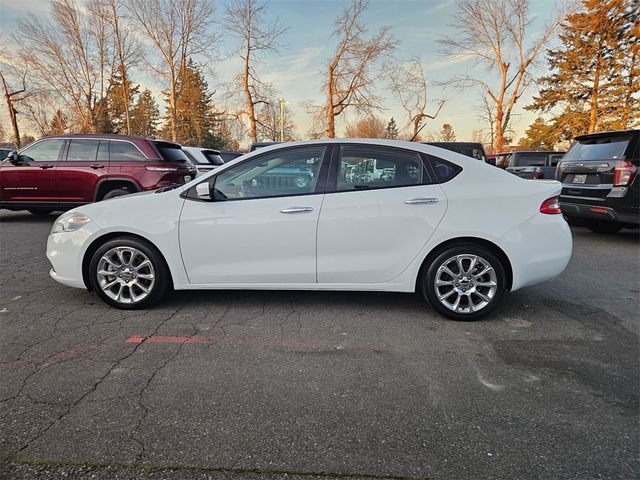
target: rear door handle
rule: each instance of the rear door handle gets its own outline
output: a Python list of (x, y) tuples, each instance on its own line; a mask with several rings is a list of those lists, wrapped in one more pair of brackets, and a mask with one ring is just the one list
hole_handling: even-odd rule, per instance
[(439, 198), (413, 198), (411, 199), (405, 200), (404, 204), (405, 203), (410, 205), (415, 204), (434, 204), (439, 202)]
[(105, 168), (105, 166), (101, 164), (94, 164), (90, 165), (90, 168), (94, 169), (98, 169)]
[(281, 213), (285, 214), (298, 213), (309, 212), (313, 211), (313, 207), (291, 207), (280, 210)]
[(54, 165), (50, 164), (46, 164), (42, 165), (39, 165), (39, 168), (44, 169), (49, 169), (54, 167)]

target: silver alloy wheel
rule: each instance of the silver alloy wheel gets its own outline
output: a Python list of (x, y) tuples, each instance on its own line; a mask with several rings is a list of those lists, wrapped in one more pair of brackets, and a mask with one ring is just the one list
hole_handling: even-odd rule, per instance
[(461, 254), (449, 258), (439, 266), (435, 276), (434, 289), (438, 300), (448, 309), (457, 313), (475, 313), (487, 306), (491, 302), (497, 291), (497, 277), (494, 267), (485, 259), (475, 254)]
[(153, 265), (147, 256), (141, 251), (133, 247), (125, 246), (119, 246), (109, 250), (102, 256), (98, 262), (96, 276), (101, 289), (108, 296), (117, 302), (128, 304), (138, 303), (147, 297), (151, 292), (155, 282), (155, 274)]

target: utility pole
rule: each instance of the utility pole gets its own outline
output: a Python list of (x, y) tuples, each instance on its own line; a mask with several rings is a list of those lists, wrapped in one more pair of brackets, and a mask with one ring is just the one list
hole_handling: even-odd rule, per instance
[(284, 125), (285, 105), (286, 101), (283, 97), (278, 100), (279, 104), (280, 110), (280, 142), (284, 142)]

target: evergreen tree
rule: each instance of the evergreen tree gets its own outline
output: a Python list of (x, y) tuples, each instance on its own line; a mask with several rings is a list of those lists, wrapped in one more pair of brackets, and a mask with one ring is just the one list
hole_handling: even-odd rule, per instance
[(160, 112), (158, 106), (149, 89), (145, 89), (138, 97), (136, 102), (131, 111), (131, 134), (145, 136), (154, 136), (158, 133), (157, 129), (160, 118)]
[(399, 134), (398, 128), (394, 118), (392, 116), (385, 129), (386, 137), (386, 138), (391, 139), (397, 139)]
[(49, 123), (49, 129), (47, 133), (49, 135), (61, 135), (65, 133), (68, 127), (68, 120), (66, 115), (61, 111), (63, 110), (57, 109)]
[(221, 139), (215, 135), (215, 120), (212, 110), (212, 94), (208, 89), (208, 85), (199, 69), (190, 58), (181, 80), (180, 95), (176, 102), (176, 121), (177, 141), (183, 144), (203, 147), (216, 148), (222, 144)]
[(534, 150), (554, 150), (556, 145), (559, 141), (559, 133), (554, 127), (554, 125), (549, 124), (541, 117), (537, 117), (525, 132), (525, 137), (519, 141), (519, 145), (522, 146), (528, 147)]
[(539, 80), (542, 86), (538, 95), (527, 109), (546, 112), (553, 111), (557, 106), (561, 109), (553, 118), (554, 129), (564, 134), (562, 139), (568, 140), (577, 134), (609, 129), (626, 128), (638, 120), (637, 93), (640, 89), (638, 77), (638, 11), (640, 7), (631, 0), (584, 0), (582, 10), (567, 17), (559, 36), (562, 46), (548, 51), (549, 66), (553, 73)]
[(456, 141), (456, 135), (451, 124), (446, 123), (444, 124), (443, 124), (442, 128), (439, 134), (439, 140), (445, 142), (451, 142)]
[(133, 99), (139, 90), (139, 86), (134, 84), (128, 79), (123, 81), (124, 76), (120, 65), (113, 73), (106, 98), (106, 104), (107, 114), (110, 124), (110, 133), (127, 134), (126, 118), (127, 108), (131, 116)]

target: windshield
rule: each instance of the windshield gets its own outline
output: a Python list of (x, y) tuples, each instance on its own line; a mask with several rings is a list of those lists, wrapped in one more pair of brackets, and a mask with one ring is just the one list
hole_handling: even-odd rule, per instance
[(580, 140), (571, 147), (562, 160), (569, 161), (586, 161), (613, 160), (624, 159), (625, 152), (632, 136), (615, 136), (613, 137), (600, 137), (589, 139)]

